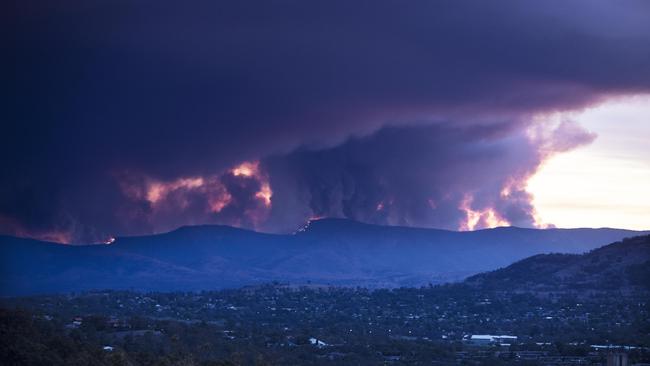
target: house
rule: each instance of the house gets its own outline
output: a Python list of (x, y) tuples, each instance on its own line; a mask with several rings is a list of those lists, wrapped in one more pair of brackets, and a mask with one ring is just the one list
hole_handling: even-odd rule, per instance
[(309, 340), (310, 344), (315, 346), (319, 348), (327, 347), (328, 345), (328, 344), (324, 342), (313, 337), (312, 336)]
[(481, 346), (497, 344), (500, 345), (509, 345), (517, 340), (517, 336), (503, 335), (472, 335), (464, 340), (473, 345)]
[(79, 316), (72, 318), (72, 322), (66, 325), (66, 328), (70, 328), (75, 329), (73, 328), (78, 328), (82, 325), (83, 321), (83, 318)]

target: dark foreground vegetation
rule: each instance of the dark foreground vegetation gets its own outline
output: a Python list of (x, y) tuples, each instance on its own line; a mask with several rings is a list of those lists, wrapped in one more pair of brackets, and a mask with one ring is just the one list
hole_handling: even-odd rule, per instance
[[(182, 293), (96, 292), (65, 296), (44, 296), (5, 300), (0, 322), (1, 358), (3, 365), (85, 365), (89, 364), (137, 365), (306, 364), (478, 364), (493, 365), (604, 364), (606, 355), (614, 350), (594, 346), (624, 347), (632, 362), (650, 361), (650, 310), (647, 296), (595, 292), (588, 297), (571, 294), (558, 294), (551, 297), (477, 290), (466, 285), (457, 285), (414, 289), (376, 290), (268, 285), (254, 288), (216, 292)], [(472, 342), (469, 336), (478, 334), (512, 335), (518, 338), (508, 344)]]

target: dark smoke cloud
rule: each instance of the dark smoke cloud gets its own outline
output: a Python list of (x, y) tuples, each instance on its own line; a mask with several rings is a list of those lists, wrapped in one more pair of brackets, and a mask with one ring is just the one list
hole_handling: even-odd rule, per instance
[[(544, 135), (532, 138), (514, 122), (495, 124), (501, 128), (459, 127), (453, 123), (411, 128), (386, 128), (368, 137), (353, 139), (335, 148), (313, 151), (305, 149), (283, 156), (269, 158), (266, 163), (270, 173), (272, 187), (288, 186), (292, 189), (275, 191), (271, 218), (267, 224), (271, 227), (282, 227), (286, 230), (299, 224), (305, 212), (314, 217), (329, 216), (351, 218), (372, 223), (457, 229), (467, 223), (467, 210), (486, 213), (475, 223), (474, 229), (490, 226), (487, 210), (492, 210), (497, 219), (519, 226), (530, 227), (535, 224), (534, 210), (529, 194), (524, 190), (527, 179), (534, 173), (550, 151), (543, 147), (561, 145), (564, 151), (590, 142), (596, 137), (572, 122), (566, 121)], [(303, 196), (298, 200), (291, 200), (297, 191)], [(511, 131), (503, 136), (503, 130)]]
[[(523, 138), (533, 115), (585, 107), (613, 95), (647, 93), (650, 85), (650, 9), (644, 1), (631, 1), (622, 6), (612, 1), (549, 1), (534, 4), (511, 1), (398, 2), (386, 1), (275, 2), (251, 1), (232, 3), (201, 1), (186, 5), (170, 1), (130, 1), (90, 2), (68, 1), (25, 1), (3, 5), (1, 28), (7, 51), (0, 140), (0, 232), (43, 237), (67, 235), (73, 241), (99, 240), (109, 235), (144, 233), (190, 223), (219, 222), (279, 231), (314, 214), (352, 217), (367, 221), (450, 227), (463, 217), (456, 204), (472, 193), (474, 210), (491, 207), (512, 224), (530, 225), (530, 198), (518, 187), (507, 200), (494, 198), (506, 178), (530, 175), (545, 155), (575, 147), (573, 140), (563, 142), (560, 136), (578, 131), (559, 129), (552, 143), (531, 142)], [(149, 182), (172, 183), (200, 176), (207, 182), (199, 187), (176, 187), (157, 206), (130, 191), (147, 189)], [(244, 161), (262, 160), (260, 176), (228, 178), (228, 170)], [(267, 178), (274, 193), (271, 217), (265, 217), (266, 206), (257, 194)], [(224, 194), (232, 198), (216, 215), (210, 205)], [(383, 195), (387, 212), (372, 212), (371, 207)], [(400, 163), (409, 168), (400, 177)], [(469, 180), (486, 181), (479, 188)]]

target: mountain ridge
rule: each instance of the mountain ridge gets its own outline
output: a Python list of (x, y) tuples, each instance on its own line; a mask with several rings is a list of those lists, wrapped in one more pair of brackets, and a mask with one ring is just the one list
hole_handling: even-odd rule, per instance
[(12, 295), (97, 289), (194, 290), (228, 288), (273, 281), (300, 283), (306, 282), (348, 286), (383, 287), (415, 286), (457, 281), (474, 274), (499, 268), (535, 254), (555, 252), (581, 253), (641, 232), (612, 229), (538, 229), (502, 228), (462, 232), (418, 228), (379, 226), (338, 219), (312, 221), (304, 231), (288, 235), (263, 233), (219, 225), (186, 226), (166, 233), (147, 236), (119, 237), (109, 245), (62, 245), (34, 240), (0, 236), (0, 295)]
[[(484, 228), (466, 231), (402, 225), (385, 225), (369, 223), (343, 218), (319, 218), (309, 220), (300, 228), (291, 233), (277, 233), (267, 232), (227, 225), (217, 224), (209, 224), (183, 225), (168, 231), (149, 234), (115, 236), (116, 241), (120, 239), (133, 238), (145, 238), (164, 235), (191, 230), (217, 229), (238, 232), (247, 232), (265, 235), (282, 236), (303, 235), (316, 227), (320, 230), (334, 224), (341, 224), (351, 227), (360, 227), (378, 229), (397, 229), (415, 232), (420, 231), (430, 232), (459, 233), (470, 233), (494, 231), (506, 231), (511, 230), (528, 231), (574, 231), (578, 230), (605, 231), (609, 230), (623, 232), (629, 232), (631, 236), (636, 236), (646, 234), (650, 234), (650, 229), (646, 230), (641, 230), (610, 227), (586, 227), (564, 228), (557, 227), (543, 228), (534, 228), (514, 226), (499, 226), (491, 228)], [(30, 237), (0, 234), (0, 243), (5, 239), (16, 238), (14, 239), (30, 240), (47, 243), (76, 246), (106, 245), (106, 243), (100, 242), (67, 244), (53, 241), (37, 239)]]

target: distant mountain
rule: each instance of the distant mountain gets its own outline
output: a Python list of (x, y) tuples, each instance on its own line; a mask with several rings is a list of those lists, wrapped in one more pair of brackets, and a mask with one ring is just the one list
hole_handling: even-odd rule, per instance
[(541, 254), (522, 260), (502, 269), (491, 272), (479, 274), (468, 278), (465, 283), (485, 289), (509, 291), (541, 292), (576, 291), (603, 291), (616, 290), (623, 293), (641, 289), (650, 290), (650, 235), (626, 239), (591, 251), (583, 255), (569, 254)]
[(510, 227), (466, 232), (369, 225), (342, 219), (325, 219), (311, 222), (308, 226), (292, 235), (272, 235), (224, 226), (203, 226), (183, 227), (168, 233), (157, 235), (119, 238), (110, 245), (71, 246), (12, 237), (0, 236), (0, 295), (16, 295), (96, 289), (183, 290), (219, 289), (272, 281), (377, 287), (414, 286), (460, 280), (470, 275), (499, 268), (535, 254), (556, 252), (569, 253), (582, 253), (623, 238), (643, 234), (635, 231), (612, 229), (526, 229)]

